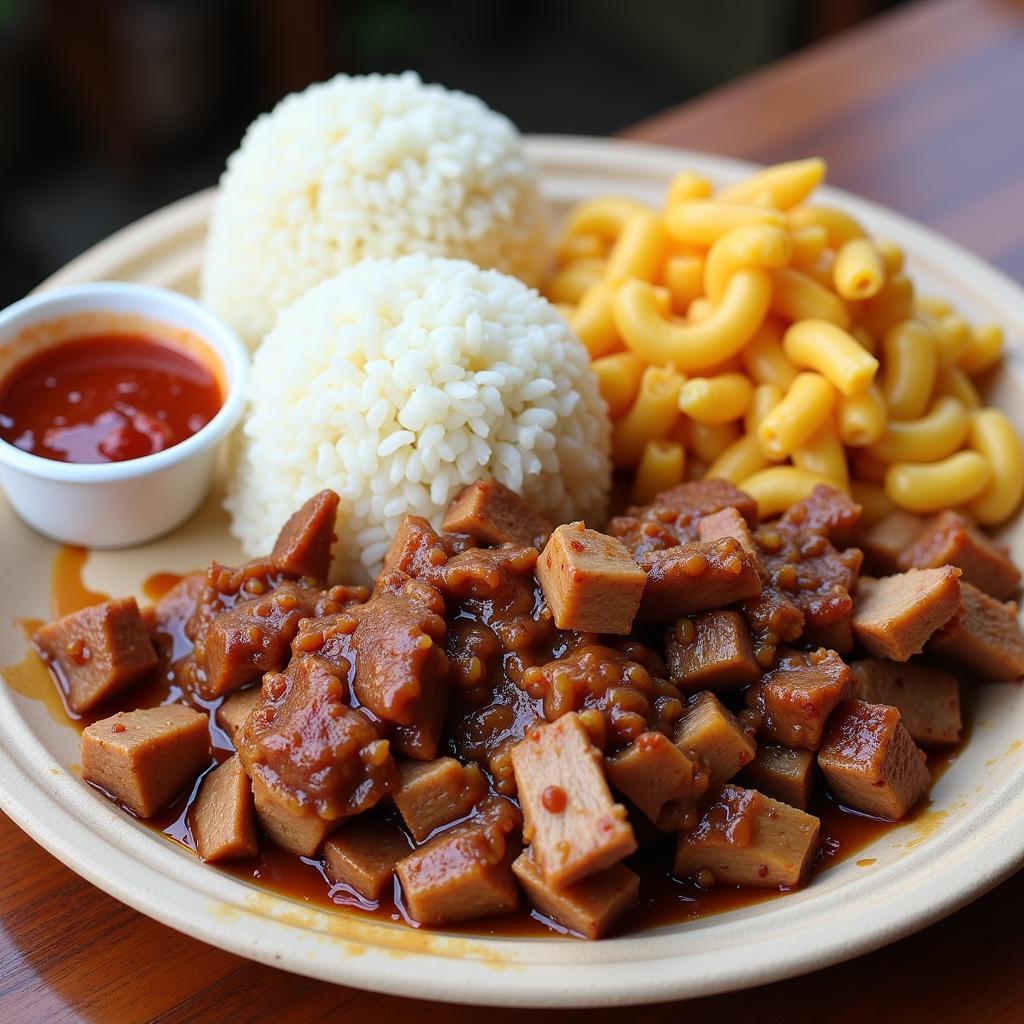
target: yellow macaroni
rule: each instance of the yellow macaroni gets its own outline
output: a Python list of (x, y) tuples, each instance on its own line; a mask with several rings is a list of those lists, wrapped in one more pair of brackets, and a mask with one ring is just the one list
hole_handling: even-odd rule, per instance
[(991, 477), (989, 485), (969, 506), (971, 512), (982, 525), (997, 525), (1012, 516), (1024, 495), (1024, 455), (1019, 434), (1005, 414), (995, 409), (982, 409), (972, 412), (969, 439), (971, 447), (981, 454), (989, 466)]
[(879, 369), (879, 362), (847, 332), (826, 320), (804, 319), (790, 326), (783, 338), (784, 353), (795, 365), (816, 370), (824, 376), (845, 396), (852, 397), (863, 393), (873, 381)]
[(766, 207), (742, 203), (728, 203), (712, 199), (694, 199), (674, 204), (667, 211), (665, 217), (665, 227), (671, 237), (680, 242), (693, 245), (710, 246), (728, 231), (741, 226), (753, 224), (765, 224), (783, 227), (785, 223), (784, 216), (778, 211)]
[(862, 394), (852, 397), (839, 395), (837, 409), (837, 423), (839, 435), (843, 443), (849, 447), (858, 448), (869, 446), (881, 438), (886, 428), (887, 420), (887, 412), (885, 402), (877, 385), (871, 384)]
[(991, 471), (987, 460), (977, 452), (964, 450), (934, 463), (898, 463), (891, 466), (885, 476), (886, 493), (895, 505), (910, 511), (924, 514), (936, 512), (948, 507), (953, 503), (969, 502), (981, 495), (991, 480)]
[(734, 441), (719, 454), (710, 465), (705, 474), (706, 478), (720, 477), (738, 485), (744, 480), (772, 464), (765, 457), (756, 436), (752, 434), (747, 434)]
[(634, 477), (631, 493), (632, 500), (638, 504), (648, 503), (658, 493), (678, 484), (683, 480), (685, 462), (685, 450), (679, 443), (661, 439), (652, 439), (646, 444)]
[(841, 297), (848, 300), (860, 300), (869, 298), (877, 294), (883, 286), (887, 271), (885, 261), (874, 244), (866, 238), (850, 239), (837, 252), (832, 271), (835, 288)]
[(735, 202), (753, 202), (764, 196), (778, 210), (786, 210), (803, 201), (823, 180), (826, 170), (826, 163), (821, 158), (810, 158), (771, 166), (732, 186), (723, 189), (718, 195), (721, 200)]
[(835, 403), (836, 393), (831, 384), (820, 374), (812, 372), (801, 372), (793, 381), (782, 400), (765, 417), (758, 426), (757, 434), (764, 454), (769, 459), (782, 457), (790, 454), (807, 442), (830, 415)]
[(660, 218), (651, 210), (639, 209), (630, 216), (623, 226), (609, 254), (604, 277), (613, 285), (631, 278), (652, 279), (661, 265), (666, 243), (665, 233)]
[(612, 443), (614, 462), (618, 468), (628, 468), (636, 465), (640, 458), (648, 441), (663, 437), (672, 427), (679, 415), (677, 401), (683, 378), (670, 369), (648, 366), (643, 372), (636, 400), (613, 427)]
[(785, 511), (792, 505), (806, 498), (817, 484), (831, 484), (827, 478), (810, 473), (792, 466), (775, 466), (759, 471), (740, 482), (739, 487), (755, 499), (758, 505), (760, 517), (765, 518), (778, 515)]
[(917, 320), (904, 320), (886, 332), (883, 343), (884, 370), (881, 383), (890, 419), (899, 420), (915, 419), (923, 415), (931, 400), (938, 369), (938, 358), (934, 340), (926, 328)]
[(845, 329), (850, 326), (850, 316), (843, 301), (833, 292), (806, 273), (789, 267), (772, 270), (773, 288), (770, 305), (772, 312), (792, 322), (807, 318), (825, 320)]
[(704, 293), (713, 304), (720, 301), (733, 274), (739, 269), (750, 267), (770, 268), (783, 266), (789, 261), (792, 251), (792, 244), (786, 232), (780, 228), (762, 224), (753, 224), (733, 229), (719, 238), (711, 247), (704, 265)]
[(934, 462), (945, 458), (961, 448), (966, 440), (970, 426), (970, 418), (965, 407), (958, 399), (951, 397), (941, 397), (936, 401), (927, 415), (916, 420), (890, 421), (880, 439), (870, 446), (869, 450), (872, 455), (884, 462)]
[(828, 418), (807, 441), (792, 453), (792, 462), (797, 468), (811, 474), (827, 478), (835, 486), (845, 491), (849, 491), (849, 473), (844, 448), (832, 420)]
[(645, 369), (644, 364), (637, 356), (629, 352), (621, 352), (595, 359), (592, 363), (592, 367), (597, 377), (600, 391), (608, 406), (610, 415), (614, 420), (627, 411), (633, 403), (639, 391), (641, 379)]
[(717, 376), (691, 378), (682, 385), (678, 402), (680, 410), (688, 415), (694, 421), (705, 424), (722, 424), (741, 418), (749, 407), (753, 393), (753, 387), (748, 377), (740, 373), (725, 373)]

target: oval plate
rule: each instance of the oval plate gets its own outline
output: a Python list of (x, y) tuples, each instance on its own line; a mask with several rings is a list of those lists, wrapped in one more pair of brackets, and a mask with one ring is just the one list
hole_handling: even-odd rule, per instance
[[(0, 687), (0, 805), (29, 835), (71, 868), (122, 902), (191, 936), (250, 958), (310, 976), (392, 994), (467, 1003), (539, 1006), (630, 1004), (704, 995), (768, 982), (834, 963), (891, 942), (953, 911), (994, 886), (1024, 863), (1024, 703), (1018, 685), (980, 687), (974, 705), (971, 741), (933, 790), (930, 809), (912, 823), (895, 828), (862, 852), (870, 868), (848, 859), (820, 875), (807, 889), (761, 905), (602, 942), (472, 936), (419, 930), (311, 908), (206, 867), (177, 845), (162, 840), (83, 784), (75, 772), (79, 735), (40, 701), (18, 695), (16, 671), (10, 687)], [(823, 189), (821, 199), (841, 205), (878, 234), (906, 248), (912, 273), (925, 291), (948, 295), (972, 319), (1002, 322), (1014, 343), (991, 399), (1024, 427), (1024, 293), (1015, 283), (960, 248), (896, 214), (837, 190)], [(750, 165), (692, 152), (603, 140), (545, 137), (527, 141), (556, 218), (581, 197), (619, 193), (660, 205), (669, 177), (686, 166), (724, 184), (751, 172)], [(212, 189), (155, 213), (87, 252), (49, 280), (45, 287), (108, 278), (150, 282), (195, 293), (205, 226), (213, 198)], [(240, 559), (215, 493), (200, 514), (179, 532), (140, 549), (92, 554), (85, 571), (89, 587), (113, 594), (131, 593), (151, 572)], [(0, 665), (23, 661), (27, 647), (15, 619), (47, 616), (53, 545), (23, 526), (0, 499)], [(1024, 528), (1019, 522), (1006, 535), (1019, 560), (1024, 556)]]

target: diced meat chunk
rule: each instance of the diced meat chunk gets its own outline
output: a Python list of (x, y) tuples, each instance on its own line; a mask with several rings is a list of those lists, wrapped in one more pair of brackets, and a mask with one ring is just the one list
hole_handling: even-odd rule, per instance
[(369, 809), (394, 787), (398, 777), (388, 743), (365, 714), (348, 706), (349, 691), (344, 670), (322, 658), (309, 654), (293, 659), (284, 673), (268, 673), (264, 678), (260, 703), (237, 733), (236, 745), (252, 781), (256, 810), (263, 827), (279, 845), (303, 856), (313, 855), (326, 835), (344, 818)]
[(537, 563), (536, 575), (558, 628), (609, 634), (629, 634), (648, 578), (618, 539), (585, 528), (582, 521), (558, 527), (552, 534)]
[(524, 822), (524, 841), (530, 845), (533, 858), (547, 883), (559, 889), (606, 868), (636, 850), (636, 841), (623, 806), (613, 802), (606, 780), (600, 752), (594, 747), (577, 714), (570, 713), (549, 724), (538, 724), (529, 728), (524, 739), (512, 748), (511, 756)]
[(700, 765), (689, 758), (662, 732), (646, 732), (606, 761), (606, 773), (613, 786), (623, 794), (659, 828), (670, 831), (696, 824), (698, 802), (708, 788), (708, 777)]
[(686, 482), (660, 494), (648, 505), (628, 508), (626, 515), (614, 517), (609, 522), (607, 532), (621, 540), (638, 562), (645, 554), (698, 540), (699, 523), (706, 517), (728, 508), (735, 508), (751, 527), (757, 524), (757, 506), (753, 499), (727, 481), (715, 479)]
[(926, 746), (954, 744), (959, 741), (962, 729), (959, 684), (955, 677), (944, 671), (916, 662), (897, 663), (882, 659), (871, 658), (853, 662), (850, 667), (854, 677), (851, 696), (866, 703), (894, 706), (900, 712), (903, 724), (916, 744)]
[(708, 777), (709, 789), (714, 791), (731, 778), (754, 757), (756, 746), (750, 734), (730, 711), (711, 693), (705, 691), (692, 698), (677, 726), (674, 738), (676, 744), (690, 759), (702, 765)]
[(335, 526), (340, 498), (333, 490), (325, 489), (316, 494), (286, 521), (276, 540), (269, 559), (281, 572), (300, 577), (309, 577), (325, 585), (329, 575), (331, 560), (331, 551), (335, 538)]
[(358, 817), (347, 823), (325, 842), (323, 850), (324, 869), (331, 883), (347, 886), (366, 901), (378, 902), (391, 888), (396, 862), (410, 854), (409, 844), (405, 837), (393, 823)]
[(708, 543), (697, 542), (646, 555), (641, 564), (649, 576), (640, 606), (639, 620), (649, 622), (672, 622), (692, 613), (711, 610), (761, 595), (761, 581), (753, 559), (735, 538), (724, 538)]
[(759, 732), (768, 740), (790, 747), (815, 750), (820, 746), (827, 719), (849, 692), (852, 680), (849, 668), (835, 652), (820, 648), (809, 653), (787, 651), (782, 654), (777, 665), (746, 693), (747, 704), (761, 712), (762, 722)]
[(959, 513), (947, 509), (927, 520), (913, 543), (905, 548), (900, 559), (899, 568), (934, 568), (952, 564), (962, 570), (961, 583), (970, 583), (998, 600), (1007, 600), (1013, 597), (1020, 588), (1021, 574), (1004, 549), (995, 543)]
[(933, 633), (951, 619), (960, 605), (960, 570), (950, 566), (936, 569), (913, 569), (901, 574), (878, 578), (862, 577), (858, 585), (852, 623), (856, 639), (871, 654), (903, 662), (920, 653)]
[(995, 681), (1015, 680), (1024, 676), (1024, 641), (1016, 602), (1000, 602), (968, 583), (961, 585), (961, 602), (955, 616), (933, 636), (928, 646), (928, 653), (948, 660), (966, 672), (982, 680)]
[(205, 573), (193, 573), (181, 579), (162, 596), (152, 608), (148, 625), (156, 648), (162, 640), (165, 645), (162, 652), (158, 647), (158, 656), (164, 652), (167, 663), (173, 663), (191, 652), (192, 643), (185, 634), (185, 627), (192, 615), (205, 584)]
[(59, 682), (68, 705), (73, 712), (80, 714), (90, 710), (112, 696), (123, 691), (156, 667), (157, 656), (134, 597), (104, 602), (84, 608), (42, 626), (34, 634), (33, 643)]
[(807, 533), (825, 537), (838, 548), (842, 549), (856, 543), (858, 527), (863, 509), (845, 493), (829, 485), (818, 484), (806, 498), (790, 507), (781, 518), (782, 526), (797, 526)]
[(183, 705), (168, 705), (119, 713), (90, 725), (83, 731), (81, 744), (82, 774), (85, 780), (98, 786), (139, 817), (148, 818), (164, 807), (194, 782), (199, 773), (209, 765), (210, 749), (208, 721), (205, 715)]
[(717, 883), (768, 888), (801, 886), (806, 879), (818, 851), (820, 822), (818, 818), (752, 790), (728, 784), (708, 809), (694, 831), (680, 833), (675, 854), (674, 873), (677, 877), (692, 877), (709, 870)]
[(904, 554), (915, 544), (925, 522), (922, 517), (901, 509), (895, 509), (863, 532), (862, 543), (868, 568), (874, 573), (880, 575), (894, 574), (912, 566), (903, 564)]
[(407, 909), (412, 917), (421, 924), (437, 926), (484, 915), (508, 912), (519, 906), (519, 891), (511, 866), (522, 850), (518, 835), (522, 819), (512, 804), (500, 798), (490, 798), (481, 804), (475, 817), (442, 833), (396, 863), (395, 869), (401, 884)]
[(226, 697), (216, 711), (216, 720), (221, 729), (225, 732), (232, 743), (236, 743), (236, 737), (239, 730), (248, 718), (253, 709), (261, 702), (261, 688), (258, 684), (241, 690), (234, 691)]
[(735, 538), (755, 559), (760, 557), (749, 523), (737, 509), (731, 506), (701, 518), (698, 523), (697, 536), (701, 542), (710, 542), (726, 537)]
[(714, 611), (679, 620), (676, 624), (665, 629), (665, 652), (670, 678), (680, 689), (721, 691), (739, 688), (759, 679), (762, 669), (756, 658), (752, 639), (745, 620), (737, 611)]
[(801, 638), (801, 644), (809, 648), (816, 647), (823, 647), (841, 654), (847, 654), (854, 650), (855, 644), (852, 625), (852, 611), (841, 618), (831, 623), (824, 625), (813, 625), (806, 628)]
[(815, 755), (812, 751), (762, 743), (758, 748), (754, 759), (740, 772), (738, 779), (743, 785), (796, 808), (807, 810), (813, 791), (815, 779)]
[(250, 782), (239, 757), (234, 754), (205, 777), (189, 812), (189, 823), (199, 857), (204, 861), (211, 862), (254, 856), (258, 851), (254, 806)]
[(486, 794), (487, 784), (481, 769), (476, 764), (464, 765), (450, 756), (427, 762), (417, 761), (400, 761), (398, 765), (398, 784), (391, 796), (415, 842), (423, 842), (435, 829), (466, 816)]
[(294, 645), (305, 652), (313, 652), (342, 667), (346, 674), (354, 666), (352, 687), (359, 702), (380, 719), (393, 724), (392, 739), (398, 752), (426, 761), (436, 756), (448, 700), (448, 660), (442, 647), (446, 632), (444, 599), (436, 587), (397, 571), (379, 576), (370, 600), (328, 617), (308, 622)]
[(859, 811), (891, 820), (900, 820), (908, 813), (928, 789), (931, 781), (924, 752), (916, 746), (901, 721), (900, 712), (894, 707), (849, 700), (838, 709), (829, 727), (825, 742), (818, 754), (818, 761), (828, 785), (838, 802)]
[(280, 670), (287, 662), (291, 643), (298, 631), (300, 621), (315, 614), (319, 595), (316, 591), (293, 583), (284, 583), (271, 594), (243, 601), (217, 615), (196, 645), (196, 660), (201, 671), (198, 678), (200, 692), (206, 699), (213, 699), (254, 681), (267, 672)]
[(509, 544), (542, 548), (551, 532), (551, 524), (527, 505), (520, 496), (491, 477), (469, 485), (459, 494), (449, 507), (441, 528), (446, 532), (468, 534), (487, 544), (494, 545)]
[(735, 508), (751, 526), (756, 526), (758, 519), (757, 503), (752, 497), (721, 477), (684, 482), (658, 494), (647, 506), (629, 508), (626, 514), (658, 519), (665, 518), (662, 513), (667, 510), (677, 515), (687, 514), (695, 521), (726, 508)]
[(586, 939), (596, 940), (607, 934), (622, 916), (636, 904), (639, 892), (640, 877), (621, 862), (564, 888), (556, 889), (546, 882), (529, 853), (523, 853), (513, 862), (512, 869), (534, 907), (563, 927)]

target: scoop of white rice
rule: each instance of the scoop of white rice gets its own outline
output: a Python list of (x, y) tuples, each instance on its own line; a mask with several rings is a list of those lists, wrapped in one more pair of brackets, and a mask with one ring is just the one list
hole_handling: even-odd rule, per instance
[(364, 258), (396, 257), (415, 252), (465, 259), (512, 274), (531, 284), (538, 284), (548, 262), (547, 230), (536, 178), (513, 124), (472, 96), (423, 83), (413, 72), (395, 76), (338, 77), (288, 97), (250, 126), (240, 148), (229, 159), (210, 224), (201, 277), (201, 297), (255, 347), (273, 325), (278, 312), (316, 284)]
[(364, 583), (377, 574), (392, 537), (406, 514), (423, 515), (438, 529), (447, 505), (466, 484), (491, 474), (556, 522), (603, 517), (610, 483), (610, 425), (586, 351), (554, 308), (539, 294), (512, 277), (461, 261), (413, 255), (396, 260), (366, 261), (317, 286), (286, 310), (254, 356), (249, 407), (225, 503), (233, 518), (232, 530), (252, 557), (268, 551), (280, 526), (302, 501), (326, 486), (342, 496), (336, 569), (347, 580)]

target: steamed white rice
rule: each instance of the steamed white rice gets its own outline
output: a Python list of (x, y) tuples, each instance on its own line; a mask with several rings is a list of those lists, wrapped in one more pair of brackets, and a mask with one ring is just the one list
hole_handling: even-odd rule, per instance
[(349, 581), (365, 582), (375, 576), (394, 533), (407, 513), (424, 516), (438, 529), (447, 505), (466, 484), (492, 474), (556, 522), (603, 517), (610, 483), (610, 425), (586, 351), (554, 308), (539, 294), (512, 277), (465, 262), (414, 255), (395, 260), (366, 261), (317, 286), (285, 311), (254, 357), (249, 410), (228, 490), (233, 531), (251, 557), (268, 551), (280, 526), (302, 501), (327, 486), (341, 495), (336, 572)]
[(338, 77), (288, 97), (250, 126), (239, 150), (229, 158), (211, 220), (201, 276), (202, 299), (234, 326), (252, 348), (274, 324), (278, 312), (313, 286), (363, 258), (396, 257), (415, 252), (465, 259), (506, 272), (537, 285), (548, 263), (547, 229), (535, 173), (525, 155), (515, 126), (474, 97), (423, 83), (413, 72), (395, 76)]

